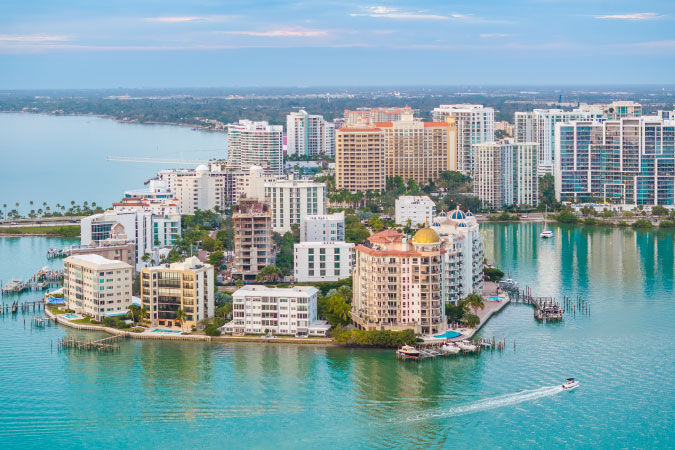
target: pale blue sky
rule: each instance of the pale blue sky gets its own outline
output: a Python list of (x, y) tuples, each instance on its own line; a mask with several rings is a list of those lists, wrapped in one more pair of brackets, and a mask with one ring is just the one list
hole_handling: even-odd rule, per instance
[(675, 75), (675, 0), (624, 1), (572, 0), (503, 0), (336, 2), (125, 0), (105, 2), (89, 0), (0, 0), (0, 89), (39, 88), (282, 86), (352, 85), (569, 84), (674, 83)]

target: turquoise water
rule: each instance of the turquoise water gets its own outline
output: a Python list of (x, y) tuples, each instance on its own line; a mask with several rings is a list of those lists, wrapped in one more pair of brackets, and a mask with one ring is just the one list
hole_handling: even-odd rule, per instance
[(437, 335), (433, 337), (440, 338), (444, 338), (449, 339), (461, 336), (461, 333), (459, 333), (451, 331), (446, 331), (445, 333), (438, 335)]
[[(407, 364), (397, 361), (393, 351), (266, 343), (228, 343), (123, 341), (118, 354), (57, 353), (53, 346), (59, 337), (78, 333), (61, 327), (30, 330), (30, 316), (0, 317), (0, 448), (250, 448), (458, 448), (503, 449), (675, 448), (675, 385), (672, 381), (675, 365), (673, 274), (675, 270), (673, 236), (667, 233), (642, 233), (616, 229), (557, 227), (555, 239), (540, 240), (541, 224), (485, 224), (486, 256), (524, 285), (543, 295), (581, 295), (591, 303), (591, 315), (566, 316), (562, 324), (538, 324), (529, 305), (509, 305), (486, 325), (480, 336), (507, 340), (505, 351)], [(21, 272), (15, 264), (30, 267), (44, 265), (42, 237), (19, 246), (24, 253), (8, 253), (6, 245), (0, 246), (0, 273)], [(572, 392), (562, 392), (560, 385), (567, 377), (576, 377), (582, 385)]]
[[(109, 119), (94, 117), (65, 117), (44, 115), (0, 113), (0, 152), (3, 170), (0, 179), (0, 206), (7, 203), (9, 212), (18, 201), (20, 213), (26, 214), (32, 209), (38, 210), (45, 201), (54, 211), (56, 202), (69, 207), (71, 201), (96, 203), (105, 207), (120, 200), (125, 190), (142, 188), (145, 181), (155, 176), (158, 170), (172, 166), (143, 163), (105, 161), (107, 156), (124, 156), (207, 160), (211, 158), (225, 158), (227, 154), (226, 133), (197, 131), (187, 127), (119, 123)], [(28, 201), (32, 201), (36, 204), (31, 208)]]

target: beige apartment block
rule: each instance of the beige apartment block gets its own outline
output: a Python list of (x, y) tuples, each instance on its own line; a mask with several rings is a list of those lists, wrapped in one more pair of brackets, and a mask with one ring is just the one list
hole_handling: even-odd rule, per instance
[(77, 313), (86, 315), (97, 321), (102, 321), (105, 317), (122, 315), (126, 314), (132, 299), (133, 267), (126, 262), (110, 260), (96, 254), (86, 254), (70, 256), (64, 260), (64, 300), (67, 308), (73, 310)]
[(101, 256), (109, 260), (125, 262), (135, 268), (136, 251), (136, 247), (133, 241), (114, 239), (107, 239), (109, 240), (94, 241), (89, 245), (75, 245), (71, 246), (70, 253), (71, 256), (92, 254)]
[(242, 199), (234, 208), (233, 215), (234, 239), (234, 262), (232, 270), (232, 278), (247, 280), (254, 280), (256, 275), (266, 266), (274, 263), (272, 232), (272, 207), (267, 203), (255, 200)]
[(347, 190), (351, 192), (378, 191), (384, 191), (386, 184), (384, 149), (384, 132), (378, 127), (367, 127), (355, 128), (343, 127), (336, 131), (336, 189), (341, 190)]
[[(152, 267), (142, 268), (141, 275), (142, 305), (148, 310), (150, 322), (153, 327), (174, 328), (189, 330), (197, 326), (198, 322), (213, 316), (215, 311), (214, 272), (213, 266), (202, 262), (196, 257), (191, 257), (182, 262)], [(186, 314), (186, 318), (181, 324), (176, 318), (176, 313), (181, 308)]]

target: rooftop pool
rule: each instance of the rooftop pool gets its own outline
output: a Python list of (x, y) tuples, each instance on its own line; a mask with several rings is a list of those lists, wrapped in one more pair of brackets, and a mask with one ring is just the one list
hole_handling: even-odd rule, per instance
[(445, 333), (438, 335), (433, 336), (436, 338), (443, 338), (450, 339), (455, 338), (461, 336), (461, 333), (456, 332), (452, 331), (446, 331)]
[(173, 330), (163, 329), (155, 328), (157, 329), (153, 329), (152, 332), (159, 333), (180, 333), (183, 331), (177, 330)]

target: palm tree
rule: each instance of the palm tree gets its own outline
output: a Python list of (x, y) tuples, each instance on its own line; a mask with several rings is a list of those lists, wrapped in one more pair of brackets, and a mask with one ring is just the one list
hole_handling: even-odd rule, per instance
[(481, 310), (484, 308), (483, 297), (475, 293), (471, 293), (462, 301), (462, 305), (467, 311), (471, 312), (471, 311), (475, 314), (479, 309)]
[(6, 212), (7, 206), (7, 204), (5, 203), (3, 203), (4, 215), (6, 218), (7, 214), (7, 210)]
[(184, 323), (187, 318), (187, 313), (182, 308), (175, 311), (175, 320), (176, 322), (180, 322), (182, 331), (183, 329)]

